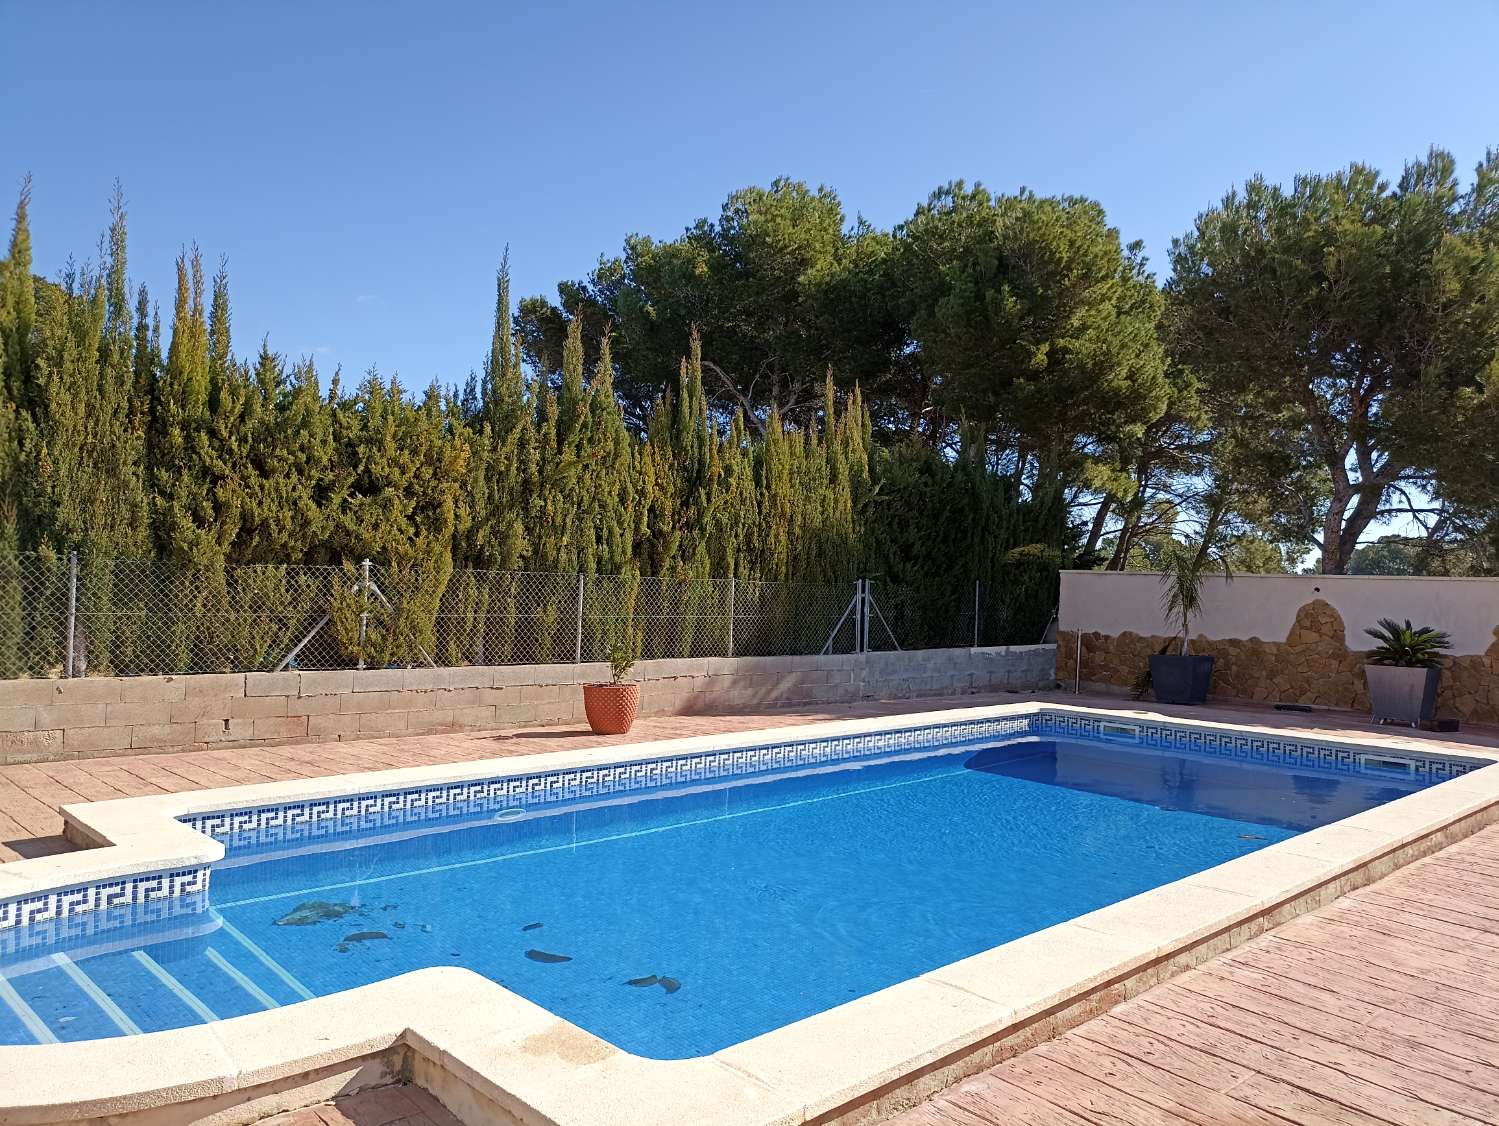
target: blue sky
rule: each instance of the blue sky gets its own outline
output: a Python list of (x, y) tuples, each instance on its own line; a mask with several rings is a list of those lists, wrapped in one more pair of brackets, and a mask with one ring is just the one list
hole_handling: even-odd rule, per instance
[(169, 306), (172, 256), (187, 241), (229, 259), (237, 350), (249, 353), (267, 332), (274, 348), (356, 373), (375, 363), (410, 385), (461, 380), (486, 349), (495, 265), (509, 243), (518, 293), (552, 292), (558, 278), (581, 276), (631, 230), (672, 237), (697, 216), (714, 214), (730, 189), (783, 174), (836, 187), (847, 209), (885, 226), (902, 220), (934, 186), (960, 176), (1002, 190), (1085, 193), (1100, 199), (1126, 238), (1142, 238), (1159, 275), (1170, 239), (1233, 184), (1258, 170), (1276, 179), (1364, 160), (1390, 171), (1439, 142), (1469, 168), (1499, 137), (1499, 2), (1347, 3), (716, 4), (106, 3), (0, 1), (0, 190), (7, 198), (27, 170), (35, 176), (33, 226), (38, 272), (54, 276), (68, 256), (94, 253), (114, 178), (122, 179), (130, 211), (131, 273)]

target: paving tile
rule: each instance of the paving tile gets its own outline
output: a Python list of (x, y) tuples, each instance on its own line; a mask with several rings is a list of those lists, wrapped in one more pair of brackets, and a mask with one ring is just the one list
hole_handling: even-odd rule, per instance
[[(891, 1121), (898, 1126), (1008, 1126), (1013, 1123), (1335, 1123), (1341, 1125), (1499, 1122), (1499, 831), (1496, 826), (1295, 920), (937, 1096)], [(596, 737), (576, 723), (530, 728), (209, 750), (0, 766), (0, 860), (64, 849), (56, 806), (90, 797), (171, 791), (410, 765), (456, 762), (954, 706), (952, 697), (731, 714), (643, 717), (627, 737)], [(397, 1086), (373, 1090), (267, 1119), (268, 1126), (453, 1126), (458, 1121), (426, 1090)], [(1255, 724), (1393, 743), (1409, 742), (1411, 734), (1372, 730), (1356, 717), (1273, 713), (1242, 707), (1193, 709), (1191, 718)], [(1447, 740), (1494, 748), (1499, 733), (1478, 731)], [(1119, 699), (1058, 696), (1051, 698), (1131, 710)], [(1004, 694), (963, 698), (970, 705), (1016, 701)]]
[[(1460, 885), (1445, 878), (1454, 865), (1450, 853), (1485, 854), (1499, 847), (1499, 827), (1491, 827), (1446, 851), (1410, 865), (1372, 885), (1299, 918), (1162, 985), (891, 1120), (891, 1126), (935, 1126), (1042, 1121), (1128, 1123), (1163, 1121), (1307, 1123), (1358, 1126), (1491, 1123), (1499, 1120), (1499, 951), (1489, 930), (1472, 931), (1456, 920), (1488, 921), (1486, 905), (1499, 893), (1499, 874), (1467, 874)], [(1049, 1107), (1057, 1117), (1038, 1116), (1038, 1107)]]

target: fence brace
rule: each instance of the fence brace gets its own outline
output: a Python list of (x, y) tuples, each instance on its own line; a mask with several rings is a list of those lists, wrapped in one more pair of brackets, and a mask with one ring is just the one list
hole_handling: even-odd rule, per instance
[(862, 652), (859, 641), (860, 629), (859, 623), (862, 612), (862, 602), (861, 598), (864, 579), (855, 580), (854, 595), (830, 633), (821, 653), (827, 656), (831, 651), (839, 633), (852, 614), (855, 635), (854, 642), (854, 653)]
[(884, 629), (895, 651), (899, 652), (904, 651), (894, 632), (889, 625), (872, 593), (872, 580), (865, 579), (865, 614), (864, 651), (869, 652), (870, 623), (873, 617), (877, 617)]

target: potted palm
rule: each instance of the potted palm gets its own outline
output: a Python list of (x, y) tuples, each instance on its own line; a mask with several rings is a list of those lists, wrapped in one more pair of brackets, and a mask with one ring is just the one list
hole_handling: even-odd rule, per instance
[(640, 686), (638, 682), (627, 682), (625, 678), (633, 667), (634, 659), (623, 645), (616, 645), (610, 650), (611, 681), (606, 683), (584, 684), (583, 691), (585, 713), (592, 731), (597, 734), (623, 734), (629, 731), (637, 716), (640, 698)]
[(1450, 643), (1449, 634), (1430, 627), (1414, 627), (1408, 619), (1403, 624), (1385, 617), (1364, 632), (1379, 643), (1366, 654), (1365, 672), (1373, 716), (1376, 722), (1392, 721), (1417, 726), (1433, 719), (1441, 672), (1441, 660)]
[(1167, 620), (1179, 627), (1180, 653), (1163, 652), (1149, 656), (1149, 672), (1152, 690), (1157, 703), (1200, 704), (1205, 701), (1209, 690), (1214, 662), (1213, 655), (1196, 655), (1189, 652), (1191, 620), (1201, 612), (1203, 579), (1216, 562), (1220, 565), (1226, 580), (1232, 581), (1232, 574), (1226, 561), (1215, 560), (1207, 544), (1181, 544), (1173, 541), (1164, 554), (1162, 578), (1162, 610)]

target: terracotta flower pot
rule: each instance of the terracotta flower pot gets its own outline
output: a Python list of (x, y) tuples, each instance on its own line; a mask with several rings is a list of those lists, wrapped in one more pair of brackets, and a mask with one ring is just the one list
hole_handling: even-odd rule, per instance
[(598, 734), (623, 734), (629, 731), (637, 716), (640, 698), (640, 686), (637, 682), (587, 684), (583, 686), (585, 712), (592, 731)]

